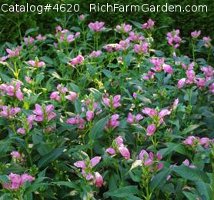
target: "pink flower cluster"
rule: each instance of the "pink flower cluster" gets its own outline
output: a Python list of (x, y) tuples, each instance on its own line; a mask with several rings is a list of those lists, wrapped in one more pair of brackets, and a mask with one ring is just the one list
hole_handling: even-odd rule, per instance
[(29, 36), (30, 37), (24, 37), (24, 42), (26, 45), (27, 46), (33, 44), (35, 40), (33, 37)]
[(118, 127), (120, 122), (119, 121), (119, 115), (118, 114), (114, 114), (114, 116), (113, 114), (107, 123), (105, 128), (108, 130), (109, 129), (113, 129), (117, 127)]
[(23, 157), (22, 156), (18, 151), (13, 151), (9, 154), (11, 155), (13, 159), (18, 160), (19, 160)]
[(105, 23), (103, 22), (99, 22), (97, 21), (93, 23), (92, 22), (88, 24), (88, 28), (89, 27), (91, 31), (96, 32), (100, 32), (104, 30), (106, 28), (104, 27)]
[(31, 67), (40, 68), (45, 66), (45, 62), (37, 60), (33, 61), (35, 60), (30, 60), (27, 62)]
[(42, 121), (48, 122), (56, 117), (56, 113), (54, 111), (53, 113), (54, 107), (54, 106), (50, 104), (51, 105), (43, 106), (42, 106), (38, 104), (37, 105), (36, 103), (35, 108), (33, 111), (34, 116), (33, 114), (32, 116), (34, 119), (34, 121), (39, 122), (44, 122)]
[(116, 31), (120, 33), (127, 33), (131, 31), (132, 30), (132, 26), (130, 24), (126, 24), (124, 23), (120, 25), (117, 25), (116, 27)]
[(112, 146), (112, 147), (107, 148), (106, 151), (109, 155), (114, 156), (119, 153), (120, 153), (121, 156), (127, 160), (131, 159), (130, 158), (130, 154), (129, 150), (124, 144), (123, 138), (120, 136), (119, 136), (113, 141)]
[(99, 188), (102, 187), (103, 183), (103, 179), (102, 175), (98, 172), (94, 172), (93, 169), (100, 161), (101, 159), (101, 157), (97, 156), (89, 160), (81, 160), (74, 163), (74, 166), (81, 169), (82, 170), (81, 172), (84, 178), (88, 181), (94, 185)]
[(189, 136), (182, 142), (186, 145), (189, 146), (194, 147), (198, 145), (200, 145), (204, 147), (204, 148), (208, 148), (213, 142), (214, 141), (206, 137), (204, 137), (200, 138), (195, 136)]
[(12, 97), (16, 97), (18, 100), (22, 101), (24, 97), (23, 92), (22, 94), (21, 87), (22, 83), (19, 81), (12, 81), (11, 84), (1, 84), (0, 87), (0, 91), (1, 91), (5, 94)]
[(109, 98), (108, 94), (106, 94), (102, 99), (105, 106), (115, 109), (121, 106), (120, 99), (121, 101), (121, 95), (110, 96)]
[(22, 48), (19, 46), (13, 49), (6, 48), (8, 49), (6, 49), (7, 55), (8, 56), (4, 56), (0, 58), (0, 61), (4, 61), (8, 59), (8, 58), (17, 57), (20, 55), (20, 52)]
[(191, 33), (192, 38), (196, 39), (197, 38), (200, 36), (201, 32), (200, 30), (198, 31), (196, 30), (192, 32)]
[(144, 75), (143, 79), (146, 80), (153, 79), (156, 72), (161, 72), (162, 70), (166, 73), (171, 74), (173, 74), (173, 68), (169, 65), (164, 62), (164, 58), (158, 58), (154, 57), (150, 59), (150, 62), (154, 65), (146, 75)]
[(76, 67), (74, 66), (79, 65), (83, 63), (84, 59), (85, 58), (81, 55), (78, 55), (78, 56), (70, 60), (68, 64), (73, 67)]
[(145, 166), (149, 166), (150, 171), (157, 171), (162, 169), (163, 167), (163, 163), (160, 162), (161, 158), (162, 160), (162, 156), (159, 152), (155, 155), (153, 152), (149, 152), (149, 153), (145, 150), (144, 149), (142, 150), (141, 151), (139, 155), (139, 159), (141, 162), (141, 164), (139, 165)]
[[(194, 67), (194, 63), (190, 63), (188, 66), (184, 64), (182, 64), (182, 66), (186, 71), (186, 77), (179, 80), (178, 79), (177, 87), (180, 89), (184, 87), (186, 85), (194, 84), (200, 89), (204, 88), (209, 81), (213, 79), (214, 75), (214, 69), (210, 66), (205, 66), (201, 68), (202, 73), (203, 71), (204, 77), (200, 77), (195, 74)], [(213, 93), (214, 93), (213, 89), (213, 84), (212, 82), (209, 86), (210, 92)]]
[(142, 25), (142, 29), (152, 29), (154, 26), (155, 22), (151, 19), (150, 18), (147, 22)]
[(66, 123), (72, 125), (78, 125), (76, 126), (80, 129), (84, 129), (85, 127), (85, 120), (81, 117), (78, 115), (74, 117), (72, 117), (66, 120)]
[[(50, 96), (50, 99), (55, 100), (59, 102), (63, 99), (64, 99), (64, 98), (69, 100), (70, 101), (74, 101), (76, 100), (78, 95), (77, 94), (76, 92), (70, 91), (65, 87), (61, 84), (58, 84), (57, 87), (57, 91), (52, 92)], [(68, 93), (67, 95), (65, 94)]]
[(17, 190), (23, 186), (25, 182), (31, 182), (35, 180), (36, 179), (32, 176), (26, 173), (22, 174), (22, 175), (11, 173), (10, 173), (8, 177), (9, 181), (9, 183), (4, 183), (3, 186), (5, 189), (13, 190)]
[(96, 58), (100, 56), (101, 56), (102, 52), (103, 51), (97, 50), (99, 51), (92, 51), (90, 55), (88, 55), (92, 58)]
[(178, 30), (173, 30), (172, 32), (168, 32), (167, 35), (168, 44), (174, 48), (175, 48), (175, 49), (179, 47), (182, 40), (180, 36), (180, 30), (176, 29)]
[(132, 30), (129, 34), (129, 35), (128, 39), (133, 42), (143, 42), (141, 41), (145, 40), (144, 36), (141, 35), (141, 34), (133, 32)]
[(73, 34), (69, 31), (66, 29), (62, 29), (62, 27), (61, 26), (57, 26), (56, 29), (56, 36), (58, 39), (58, 40), (60, 43), (63, 42), (71, 43), (72, 42), (80, 36), (80, 32), (75, 32), (77, 33)]
[(141, 114), (137, 114), (136, 116), (131, 113), (128, 113), (128, 116), (126, 121), (130, 124), (134, 124), (135, 122), (135, 124), (139, 122), (139, 121), (143, 119), (143, 116)]
[(138, 54), (144, 54), (148, 53), (149, 49), (149, 44), (146, 42), (144, 42), (140, 44), (135, 44), (134, 47), (134, 52)]
[(2, 117), (9, 118), (13, 118), (17, 115), (16, 114), (20, 112), (22, 110), (18, 107), (3, 106), (0, 106), (0, 116)]

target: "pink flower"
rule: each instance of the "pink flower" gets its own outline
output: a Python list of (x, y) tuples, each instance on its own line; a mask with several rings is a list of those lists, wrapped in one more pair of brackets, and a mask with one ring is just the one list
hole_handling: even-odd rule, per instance
[(17, 190), (18, 189), (26, 182), (31, 182), (35, 180), (36, 179), (32, 176), (26, 173), (21, 175), (16, 174), (12, 173), (10, 173), (10, 175), (8, 177), (10, 182), (9, 183), (3, 184), (3, 187), (7, 189), (13, 190)]
[(114, 109), (115, 108), (117, 108), (121, 106), (120, 102), (121, 96), (122, 95), (117, 95), (113, 97), (113, 101), (112, 101)]
[(127, 122), (131, 124), (134, 123), (134, 118), (135, 120), (134, 115), (131, 114), (133, 113), (128, 113)]
[(210, 139), (206, 137), (202, 137), (204, 138), (200, 138), (199, 143), (206, 148), (208, 148), (210, 144)]
[(209, 87), (209, 91), (214, 94), (214, 83), (212, 83)]
[(91, 167), (94, 167), (95, 166), (100, 162), (101, 158), (100, 156), (97, 156), (93, 158), (90, 160)]
[(92, 111), (87, 111), (86, 113), (86, 117), (87, 121), (91, 121), (94, 117), (94, 112)]
[(9, 58), (14, 57), (18, 57), (20, 54), (21, 47), (18, 47), (12, 50), (8, 48), (6, 50), (7, 54), (8, 53), (7, 57)]
[(148, 53), (149, 45), (147, 42), (144, 42), (140, 44), (135, 44), (134, 47), (134, 52), (138, 54), (144, 54)]
[(201, 32), (200, 30), (198, 31), (191, 32), (191, 36), (194, 38), (198, 38), (200, 36)]
[(91, 31), (98, 32), (100, 32), (104, 30), (104, 27), (105, 23), (104, 22), (100, 22), (96, 21), (97, 22), (91, 23), (93, 22), (89, 23), (88, 27), (89, 27)]
[(81, 14), (79, 17), (80, 22), (81, 21), (84, 21), (86, 17), (86, 15)]
[(95, 186), (99, 188), (100, 187), (102, 187), (103, 183), (103, 177), (99, 174), (101, 173), (96, 172), (94, 173), (95, 175)]
[(75, 166), (78, 168), (85, 169), (86, 167), (85, 161), (78, 161), (74, 163), (74, 167)]
[(155, 22), (151, 19), (150, 18), (147, 22), (142, 25), (142, 29), (150, 29), (154, 27)]
[(66, 100), (67, 99), (73, 102), (74, 101), (76, 100), (78, 95), (77, 94), (76, 92), (70, 91), (69, 90), (69, 95), (66, 96)]
[(211, 38), (209, 37), (203, 37), (204, 46), (207, 48), (211, 47)]
[(78, 56), (72, 59), (69, 63), (69, 65), (72, 65), (70, 66), (75, 67), (77, 65), (79, 65), (83, 63), (84, 59), (85, 58), (81, 55), (78, 55)]
[(130, 153), (127, 147), (123, 146), (119, 146), (118, 151), (119, 149), (120, 154), (126, 159), (128, 159), (126, 160), (130, 159)]
[(97, 51), (92, 51), (90, 55), (91, 58), (95, 58), (99, 57), (102, 53), (103, 52), (99, 50)]
[(53, 112), (54, 108), (53, 104), (52, 106), (51, 104), (44, 107), (40, 106), (42, 105), (37, 104), (36, 103), (35, 108), (33, 112), (34, 114), (34, 120), (38, 122), (41, 122), (45, 120), (49, 121), (55, 118), (56, 117), (56, 113)]
[(162, 109), (159, 113), (159, 115), (158, 113), (159, 118), (163, 118), (167, 115), (170, 115), (172, 113), (167, 109)]
[(22, 135), (25, 135), (26, 134), (26, 130), (23, 128), (18, 128), (17, 130), (17, 134), (18, 133)]
[(55, 91), (51, 93), (50, 98), (50, 99), (58, 101), (61, 101), (61, 98), (58, 91)]
[(116, 153), (115, 149), (114, 149), (110, 147), (111, 148), (107, 148), (105, 152), (111, 155), (115, 155)]
[(27, 62), (27, 63), (33, 67), (38, 68), (44, 67), (45, 65), (46, 64), (42, 61), (38, 61), (31, 60)]
[(168, 32), (167, 35), (168, 44), (176, 49), (177, 48), (179, 47), (182, 40), (179, 35), (180, 34), (180, 30), (176, 29), (178, 30), (173, 30), (172, 32)]
[(31, 182), (35, 180), (36, 179), (32, 176), (26, 173), (25, 173), (21, 175), (21, 185), (25, 183), (26, 182)]
[(118, 122), (119, 116), (118, 114), (114, 114), (114, 116), (113, 114), (107, 124), (107, 128), (115, 128), (119, 126), (119, 120)]
[(123, 146), (123, 140), (122, 136), (118, 136), (115, 140), (116, 143), (118, 147), (121, 146)]
[(183, 142), (184, 144), (192, 146), (194, 145), (195, 141), (197, 141), (197, 138), (194, 136), (188, 136)]
[(124, 24), (118, 25), (116, 27), (116, 31), (122, 33), (127, 33), (131, 31), (132, 30), (132, 26), (128, 24), (122, 23)]
[(148, 136), (152, 136), (155, 132), (156, 131), (156, 127), (155, 124), (152, 124), (148, 125), (148, 126), (146, 131)]
[(186, 82), (186, 78), (183, 78), (179, 80), (177, 86), (179, 90), (180, 88), (181, 90), (182, 86), (183, 88)]
[(11, 155), (13, 159), (20, 159), (21, 158), (21, 154), (17, 151), (13, 151), (9, 154)]
[(37, 37), (36, 35), (36, 38), (38, 41), (42, 41), (46, 40), (46, 36), (42, 36), (40, 33)]
[(143, 109), (142, 112), (143, 113), (151, 117), (153, 117), (157, 115), (158, 113), (155, 109), (146, 107), (146, 108)]
[(163, 68), (164, 72), (168, 73), (169, 74), (173, 74), (173, 70), (171, 66), (166, 64), (163, 64)]

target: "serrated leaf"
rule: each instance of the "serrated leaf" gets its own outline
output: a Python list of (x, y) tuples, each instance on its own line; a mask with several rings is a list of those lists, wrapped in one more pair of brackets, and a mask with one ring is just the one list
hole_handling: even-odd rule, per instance
[(174, 172), (183, 178), (189, 180), (196, 182), (198, 181), (202, 181), (206, 183), (209, 183), (210, 182), (209, 178), (206, 173), (196, 168), (191, 168), (184, 165), (179, 165), (181, 166), (174, 166), (172, 169)]

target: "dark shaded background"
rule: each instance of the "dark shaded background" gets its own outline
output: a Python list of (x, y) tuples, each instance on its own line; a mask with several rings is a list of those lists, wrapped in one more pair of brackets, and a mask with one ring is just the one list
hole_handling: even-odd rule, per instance
[[(109, 13), (105, 14), (101, 13), (91, 13), (88, 18), (88, 21), (93, 21), (97, 20), (101, 21), (105, 21), (107, 26), (113, 26), (117, 24), (125, 21), (132, 20), (138, 21), (141, 23), (145, 22), (149, 18), (155, 19), (157, 27), (163, 27), (158, 33), (157, 38), (162, 38), (165, 33), (173, 28), (177, 28), (181, 29), (182, 36), (188, 36), (192, 30), (202, 30), (202, 34), (211, 36), (213, 39), (214, 35), (214, 0), (185, 0), (181, 1), (175, 0), (171, 0), (167, 1), (163, 0), (130, 0), (126, 1), (122, 0), (57, 0), (19, 0), (15, 1), (7, 0), (0, 0), (0, 4), (4, 3), (13, 4), (17, 3), (19, 4), (23, 4), (27, 3), (36, 5), (49, 3), (53, 4), (58, 3), (77, 3), (81, 4), (81, 13), (78, 14), (88, 13), (88, 3), (98, 3), (103, 4), (108, 3), (135, 4), (142, 4), (146, 3), (153, 4), (164, 4), (167, 2), (171, 4), (179, 4), (184, 6), (189, 4), (192, 5), (206, 4), (208, 7), (208, 13), (139, 13)], [(51, 12), (47, 13), (44, 13), (40, 15), (35, 13), (0, 13), (0, 44), (1, 44), (7, 41), (9, 42), (20, 41), (20, 35), (23, 36), (26, 30), (33, 27), (39, 27), (39, 32), (43, 34), (53, 32), (57, 24), (59, 24), (56, 19), (61, 17), (65, 21), (72, 15), (68, 13), (64, 13)], [(70, 17), (69, 23), (74, 25), (74, 17)]]

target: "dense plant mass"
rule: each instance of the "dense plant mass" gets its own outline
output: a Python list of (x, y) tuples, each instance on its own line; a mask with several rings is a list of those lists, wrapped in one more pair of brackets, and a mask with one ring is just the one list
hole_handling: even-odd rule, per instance
[[(214, 122), (214, 97), (214, 70), (210, 62), (213, 55), (213, 48), (211, 38), (199, 30), (193, 31), (189, 37), (184, 39), (179, 29), (169, 31), (162, 40), (162, 48), (156, 50), (156, 44), (153, 37), (158, 31), (153, 20), (140, 23), (134, 21), (130, 24), (124, 23), (111, 28), (103, 22), (86, 23), (86, 14), (78, 17), (78, 27), (69, 27), (57, 26), (55, 33), (51, 34), (33, 36), (35, 29), (28, 30), (19, 46), (6, 43), (0, 62), (0, 146), (1, 158), (0, 165), (1, 199), (9, 200), (52, 199), (81, 199), (146, 200), (169, 199), (176, 200), (189, 199), (212, 200), (214, 195)], [(192, 55), (187, 56), (178, 49), (184, 44), (189, 45)], [(112, 35), (107, 41), (105, 34)]]

